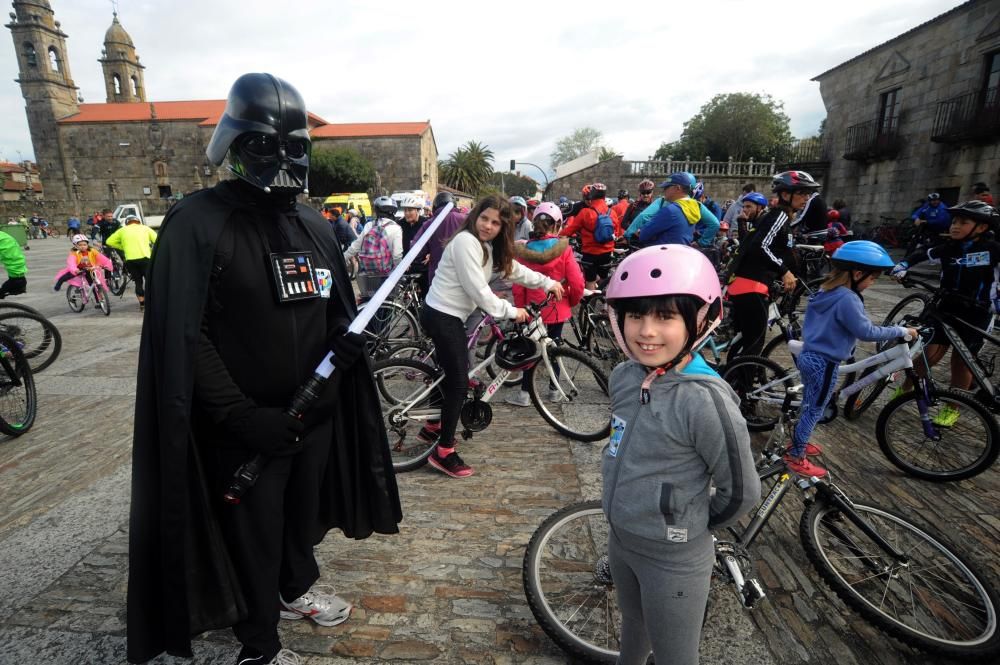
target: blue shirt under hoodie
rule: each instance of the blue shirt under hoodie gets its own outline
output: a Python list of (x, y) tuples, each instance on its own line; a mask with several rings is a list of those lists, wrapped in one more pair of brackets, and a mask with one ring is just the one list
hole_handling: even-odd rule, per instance
[(906, 332), (905, 328), (898, 326), (875, 326), (869, 319), (865, 311), (862, 297), (849, 288), (841, 286), (828, 291), (820, 291), (809, 299), (802, 331), (804, 344), (803, 351), (816, 353), (833, 362), (839, 363), (851, 357), (857, 340), (870, 341), (883, 341), (902, 337)]

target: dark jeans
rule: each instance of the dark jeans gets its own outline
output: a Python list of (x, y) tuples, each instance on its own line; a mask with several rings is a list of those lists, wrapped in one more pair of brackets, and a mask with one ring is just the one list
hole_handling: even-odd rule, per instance
[(149, 258), (142, 258), (125, 261), (124, 265), (133, 280), (135, 284), (135, 293), (138, 298), (144, 297), (144, 282), (149, 261)]
[(452, 445), (461, 412), (468, 390), (468, 374), (469, 370), (466, 333), (463, 320), (441, 312), (425, 304), (421, 311), (421, 324), (434, 343), (438, 364), (444, 372), (444, 378), (441, 384), (445, 401), (441, 411), (439, 442), (446, 447)]
[[(308, 591), (319, 578), (319, 570), (313, 551), (319, 524), (319, 499), (322, 476), (326, 468), (332, 436), (332, 422), (328, 420), (303, 435), (304, 450), (295, 456), (271, 458), (253, 489), (246, 494), (239, 505), (220, 504), (220, 522), (247, 604), (247, 618), (232, 628), (240, 643), (272, 658), (281, 647), (277, 629), (279, 620), (279, 593), (287, 601), (293, 601)], [(206, 459), (219, 496), (229, 483), (235, 470), (253, 456), (252, 452), (237, 448), (209, 449)]]
[(742, 339), (730, 349), (726, 359), (730, 361), (739, 355), (760, 355), (765, 343), (767, 327), (769, 300), (764, 294), (748, 293), (729, 297), (732, 307), (732, 316), (734, 332), (742, 333)]

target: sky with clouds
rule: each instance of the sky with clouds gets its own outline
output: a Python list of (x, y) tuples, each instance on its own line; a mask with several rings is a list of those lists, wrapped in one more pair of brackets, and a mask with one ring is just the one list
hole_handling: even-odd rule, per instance
[[(513, 159), (547, 166), (554, 143), (577, 127), (591, 126), (603, 132), (606, 144), (630, 159), (646, 159), (663, 141), (677, 139), (686, 120), (716, 93), (761, 91), (783, 101), (795, 136), (814, 134), (825, 112), (814, 76), (957, 5), (943, 0), (846, 0), (792, 5), (789, 16), (775, 14), (782, 4), (757, 0), (708, 0), (686, 4), (683, 12), (670, 3), (624, 0), (618, 2), (511, 0), (499, 4), (446, 0), (359, 2), (353, 0), (277, 2), (262, 0), (118, 0), (119, 17), (146, 68), (145, 81), (149, 100), (224, 99), (233, 80), (247, 71), (268, 71), (289, 81), (301, 91), (311, 111), (332, 122), (431, 121), (442, 158), (469, 139), (491, 146), (499, 169)], [(67, 35), (71, 74), (86, 102), (105, 102), (99, 56), (113, 13), (111, 0), (49, 0)], [(0, 37), (0, 158), (14, 160), (33, 156), (19, 85), (13, 41)]]

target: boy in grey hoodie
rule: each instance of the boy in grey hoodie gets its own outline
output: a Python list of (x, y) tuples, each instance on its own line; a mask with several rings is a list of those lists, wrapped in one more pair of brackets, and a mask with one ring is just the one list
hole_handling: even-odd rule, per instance
[(711, 531), (737, 522), (760, 498), (760, 484), (753, 461), (746, 423), (739, 411), (737, 394), (694, 352), (718, 323), (722, 303), (718, 279), (709, 261), (696, 250), (676, 244), (641, 249), (620, 265), (607, 291), (612, 326), (621, 347), (632, 360), (620, 364), (611, 374), (612, 435), (602, 458), (603, 508), (610, 525), (609, 561), (623, 620), (619, 664), (644, 664), (651, 648), (657, 661), (681, 665), (697, 663), (701, 629), (715, 557)]

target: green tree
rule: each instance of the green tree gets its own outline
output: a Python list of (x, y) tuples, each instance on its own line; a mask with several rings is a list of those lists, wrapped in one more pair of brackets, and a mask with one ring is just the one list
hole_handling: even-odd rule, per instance
[(601, 146), (598, 157), (599, 161), (605, 161), (620, 156), (613, 149)]
[(661, 144), (653, 157), (657, 159), (693, 157), (698, 160), (708, 156), (715, 160), (726, 160), (730, 157), (740, 162), (750, 158), (762, 159), (771, 157), (792, 141), (788, 117), (783, 111), (783, 103), (769, 96), (752, 93), (731, 93), (717, 95), (702, 107), (697, 114), (686, 122), (681, 137), (675, 142)]
[(550, 156), (550, 161), (553, 168), (558, 165), (566, 163), (596, 149), (602, 148), (606, 150), (611, 150), (603, 145), (603, 134), (594, 128), (586, 127), (576, 129), (569, 135), (558, 140), (554, 149)]
[(311, 196), (324, 197), (336, 192), (363, 192), (371, 189), (375, 182), (375, 170), (373, 165), (359, 153), (349, 148), (339, 147), (334, 148), (318, 147), (312, 151), (310, 158), (309, 187)]
[(492, 177), (494, 156), (492, 151), (485, 145), (475, 141), (469, 141), (452, 152), (445, 161), (439, 162), (439, 178), (448, 186), (473, 195), (478, 195), (481, 190), (488, 185)]
[(505, 193), (508, 197), (513, 196), (521, 196), (526, 199), (534, 197), (538, 189), (538, 183), (532, 178), (508, 172), (493, 172), (490, 182), (490, 186), (498, 192)]

